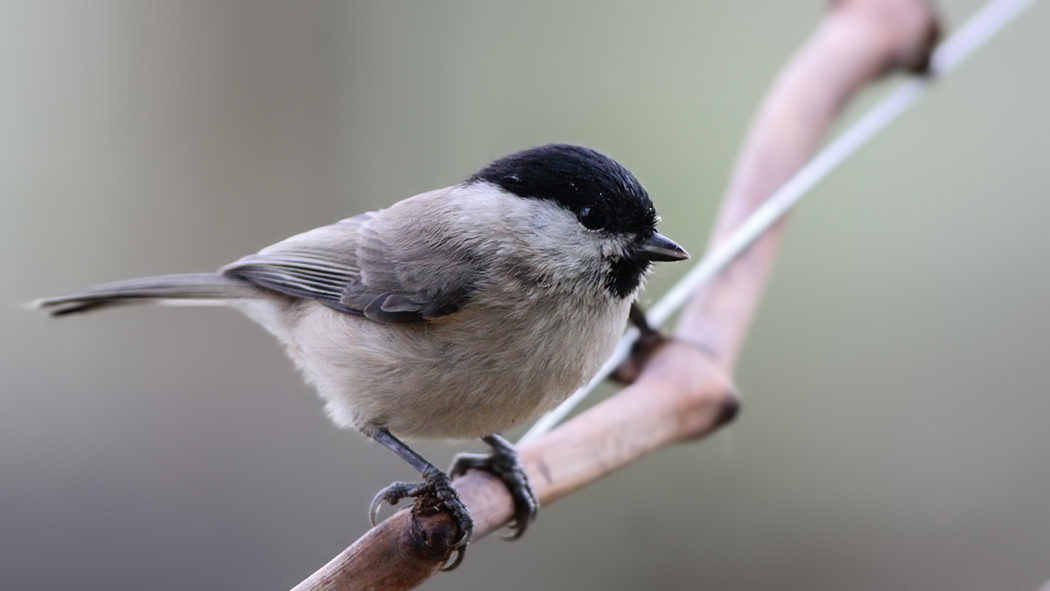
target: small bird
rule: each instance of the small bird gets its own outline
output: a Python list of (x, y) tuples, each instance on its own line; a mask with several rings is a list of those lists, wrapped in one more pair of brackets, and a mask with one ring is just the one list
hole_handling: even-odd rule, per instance
[[(427, 496), (453, 515), (459, 530), (457, 565), (472, 533), (472, 519), (450, 481), (470, 469), (488, 470), (505, 482), (515, 501), (514, 538), (520, 537), (535, 516), (539, 505), (512, 444), (497, 434), (557, 405), (591, 378), (610, 355), (626, 324), (630, 309), (652, 262), (686, 260), (688, 253), (655, 230), (658, 217), (649, 196), (633, 175), (614, 160), (586, 147), (554, 144), (521, 151), (495, 161), (460, 184), (410, 197), (383, 210), (365, 213), (288, 238), (211, 273), (166, 275), (105, 284), (35, 302), (36, 307), (58, 316), (141, 302), (204, 300), (240, 309), (279, 338), (305, 378), (325, 400), (327, 413), (338, 426), (354, 428), (390, 449), (422, 473), (422, 483), (394, 483), (377, 494), (371, 505), (372, 523), (383, 501), (394, 504), (405, 498)], [(489, 455), (461, 454), (446, 474), (412, 450), (400, 438), (481, 439), (493, 449)]]

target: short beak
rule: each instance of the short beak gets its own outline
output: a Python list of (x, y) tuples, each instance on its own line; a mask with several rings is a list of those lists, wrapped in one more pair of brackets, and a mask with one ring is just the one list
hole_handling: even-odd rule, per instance
[(658, 233), (654, 233), (653, 235), (639, 246), (636, 251), (639, 258), (650, 261), (657, 262), (669, 262), (685, 260), (689, 258), (689, 254), (677, 244), (668, 238)]

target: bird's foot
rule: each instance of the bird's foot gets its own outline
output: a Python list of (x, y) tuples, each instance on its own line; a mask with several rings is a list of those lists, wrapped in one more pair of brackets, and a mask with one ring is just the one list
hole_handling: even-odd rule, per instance
[(521, 537), (530, 523), (535, 519), (539, 508), (539, 502), (531, 486), (513, 445), (501, 437), (494, 435), (482, 439), (493, 448), (492, 454), (457, 454), (449, 473), (452, 478), (465, 474), (468, 470), (484, 470), (498, 477), (505, 485), (510, 493), (514, 503), (514, 520), (510, 526), (514, 533), (505, 538), (513, 540)]
[(373, 499), (370, 508), (370, 521), (375, 527), (377, 515), (384, 501), (392, 506), (406, 498), (416, 498), (433, 508), (449, 512), (456, 523), (459, 535), (452, 543), (452, 547), (458, 553), (454, 560), (441, 570), (451, 570), (457, 567), (462, 561), (473, 530), (473, 521), (468, 510), (453, 487), (449, 476), (435, 468), (422, 474), (425, 481), (413, 483), (396, 482), (379, 491)]
[(639, 337), (632, 347), (630, 355), (613, 373), (610, 378), (623, 384), (630, 384), (635, 381), (648, 360), (657, 349), (667, 342), (667, 337), (648, 323), (645, 312), (638, 303), (634, 301), (631, 305), (629, 319), (639, 330)]

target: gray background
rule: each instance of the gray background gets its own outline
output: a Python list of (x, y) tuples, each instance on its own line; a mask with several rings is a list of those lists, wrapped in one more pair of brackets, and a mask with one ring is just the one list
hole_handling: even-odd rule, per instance
[[(587, 144), (615, 156), (643, 180), (663, 215), (662, 231), (699, 255), (736, 150), (758, 102), (778, 69), (808, 35), (824, 8), (818, 0), (763, 2), (409, 2), (97, 1), (5, 1), (0, 6), (0, 589), (289, 589), (366, 530), (366, 506), (376, 489), (413, 473), (386, 450), (332, 426), (271, 337), (237, 314), (219, 309), (137, 308), (53, 322), (15, 307), (24, 301), (87, 284), (149, 274), (213, 269), (288, 235), (462, 179), (495, 156), (553, 140)], [(429, 589), (1036, 589), (1050, 578), (1050, 413), (1048, 345), (1048, 147), (1047, 6), (1037, 8), (821, 187), (795, 217), (737, 377), (747, 403), (739, 425), (710, 441), (662, 451), (545, 510), (525, 539), (513, 545), (489, 539), (472, 548), (463, 569), (431, 580)], [(686, 267), (665, 264), (652, 279), (646, 297), (661, 293)], [(420, 449), (441, 465), (470, 444), (434, 443)], [(941, 2), (950, 23), (959, 24), (979, 2)]]

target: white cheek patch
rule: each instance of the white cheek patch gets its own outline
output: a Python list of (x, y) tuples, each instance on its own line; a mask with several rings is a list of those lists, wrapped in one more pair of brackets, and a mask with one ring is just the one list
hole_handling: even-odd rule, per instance
[(489, 183), (479, 183), (465, 188), (457, 188), (462, 215), (456, 218), (464, 224), (460, 231), (464, 235), (479, 232), (480, 227), (491, 233), (478, 241), (492, 243), (496, 250), (503, 252), (515, 261), (517, 272), (523, 267), (529, 269), (535, 281), (545, 284), (576, 284), (583, 279), (597, 289), (603, 289), (605, 275), (610, 270), (609, 261), (628, 256), (631, 236), (611, 236), (605, 232), (588, 230), (579, 221), (574, 213), (548, 200), (525, 198), (510, 194)]
[(610, 259), (616, 259), (626, 257), (630, 251), (627, 246), (630, 242), (629, 237), (606, 237), (601, 242), (601, 254), (603, 258)]

